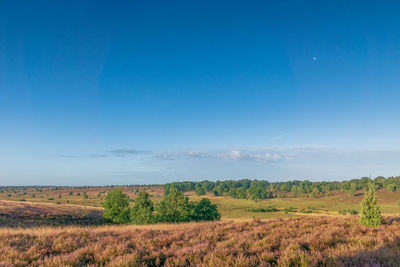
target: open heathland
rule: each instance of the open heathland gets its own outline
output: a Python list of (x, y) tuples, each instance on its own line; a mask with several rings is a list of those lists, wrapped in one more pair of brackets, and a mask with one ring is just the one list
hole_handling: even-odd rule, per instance
[[(359, 211), (361, 201), (363, 197), (365, 190), (358, 190), (353, 196), (340, 190), (336, 190), (327, 194), (316, 197), (312, 197), (308, 195), (293, 197), (288, 193), (282, 197), (256, 200), (233, 198), (229, 196), (215, 196), (211, 193), (207, 193), (204, 197), (209, 198), (211, 202), (218, 205), (218, 209), (223, 219), (246, 219), (259, 218), (263, 219), (274, 218), (286, 218), (295, 216), (314, 215), (338, 215), (338, 212), (344, 210), (354, 210)], [(98, 211), (103, 212), (102, 203), (109, 192), (117, 188), (121, 188), (124, 193), (128, 195), (132, 202), (138, 196), (137, 191), (145, 191), (149, 193), (152, 200), (156, 203), (163, 199), (164, 194), (162, 186), (116, 186), (114, 187), (64, 187), (60, 188), (54, 187), (33, 187), (5, 188), (0, 191), (0, 200), (5, 203), (10, 200), (14, 203), (48, 203), (56, 209), (61, 209), (69, 213), (69, 209), (80, 207), (91, 210), (92, 208)], [(400, 206), (398, 202), (400, 199), (400, 189), (393, 192), (385, 188), (381, 188), (377, 190), (377, 199), (383, 214), (390, 215), (400, 214)], [(204, 196), (198, 197), (193, 190), (184, 193), (190, 200), (195, 201), (199, 200)], [(269, 208), (279, 209), (275, 212), (254, 212), (254, 209), (262, 209)], [(83, 197), (85, 192), (88, 198)], [(1, 211), (1, 206), (5, 204), (0, 204), (0, 213)], [(20, 215), (22, 210), (18, 210)]]
[(37, 266), (80, 266), (84, 265), (99, 266), (107, 265), (124, 266), (296, 266), (367, 266), (400, 266), (400, 229), (399, 218), (385, 218), (384, 224), (376, 228), (369, 228), (359, 225), (357, 216), (325, 217), (307, 217), (284, 219), (274, 219), (265, 221), (255, 220), (244, 222), (234, 222), (230, 221), (178, 224), (134, 226), (63, 227), (52, 227), (21, 229), (0, 229), (0, 265)]
[(59, 205), (51, 203), (20, 202), (14, 201), (6, 201), (0, 200), (0, 227), (26, 227), (47, 225), (52, 226), (77, 225), (99, 225), (105, 223), (103, 216), (103, 208), (88, 207), (73, 205)]

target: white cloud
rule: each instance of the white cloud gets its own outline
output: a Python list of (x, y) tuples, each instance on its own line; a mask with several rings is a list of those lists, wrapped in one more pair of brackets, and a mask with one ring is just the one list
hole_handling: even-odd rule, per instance
[(239, 150), (232, 150), (230, 153), (230, 157), (233, 159), (240, 159), (241, 157), (241, 151)]

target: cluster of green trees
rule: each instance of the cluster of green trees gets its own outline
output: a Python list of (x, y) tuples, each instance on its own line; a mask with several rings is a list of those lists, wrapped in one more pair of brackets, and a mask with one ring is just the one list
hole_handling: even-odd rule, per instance
[(183, 192), (175, 189), (170, 190), (167, 195), (164, 196), (164, 199), (155, 205), (151, 200), (149, 194), (144, 191), (140, 191), (132, 207), (129, 204), (130, 201), (128, 196), (123, 193), (121, 189), (117, 189), (110, 192), (106, 197), (103, 205), (105, 209), (103, 217), (115, 223), (149, 224), (154, 223), (165, 222), (169, 223), (176, 222), (203, 221), (218, 220), (221, 218), (216, 205), (211, 203), (208, 198), (203, 198), (198, 202), (189, 201), (188, 197), (184, 196)]
[[(324, 195), (328, 195), (333, 191), (341, 190), (346, 192), (353, 197), (358, 190), (368, 190), (370, 178), (364, 177), (360, 179), (354, 179), (340, 182), (336, 181), (330, 182), (321, 182), (299, 181), (297, 180), (285, 182), (273, 182), (244, 179), (236, 181), (232, 180), (221, 181), (211, 182), (213, 181), (190, 182), (177, 182), (166, 184), (162, 187), (167, 195), (172, 188), (182, 192), (193, 191), (200, 196), (204, 195), (208, 192), (212, 193), (216, 196), (229, 196), (235, 198), (247, 198), (255, 200), (282, 197), (289, 195), (293, 197), (300, 197), (305, 195), (313, 197), (318, 197)], [(386, 178), (378, 175), (372, 182), (377, 189), (386, 188), (391, 191), (400, 190), (400, 176)]]

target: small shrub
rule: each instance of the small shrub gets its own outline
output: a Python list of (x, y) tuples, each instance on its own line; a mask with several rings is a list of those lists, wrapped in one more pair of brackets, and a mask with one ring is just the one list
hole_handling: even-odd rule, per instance
[(301, 209), (300, 212), (303, 213), (312, 213), (313, 211), (309, 209)]
[(246, 209), (246, 211), (253, 212), (263, 212), (267, 213), (280, 211), (279, 210), (279, 209), (272, 207), (267, 207), (265, 208), (252, 208)]
[(298, 210), (296, 208), (290, 207), (288, 208), (283, 209), (283, 211), (286, 215), (287, 214), (290, 212), (295, 212)]
[(349, 214), (352, 215), (357, 215), (358, 213), (358, 211), (353, 209), (345, 209), (341, 210), (338, 210), (338, 214), (343, 215)]

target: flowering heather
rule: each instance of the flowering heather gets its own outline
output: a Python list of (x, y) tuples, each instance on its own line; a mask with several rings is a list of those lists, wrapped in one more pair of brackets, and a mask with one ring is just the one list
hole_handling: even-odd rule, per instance
[(163, 225), (133, 226), (61, 227), (53, 227), (18, 229), (0, 228), (0, 266), (105, 266), (266, 266), (400, 266), (400, 229), (399, 218), (385, 218), (384, 224), (376, 228), (369, 228), (359, 225), (357, 216), (342, 216), (340, 217), (308, 217), (285, 219), (277, 219), (265, 221), (255, 220), (247, 222), (234, 222), (230, 221)]

